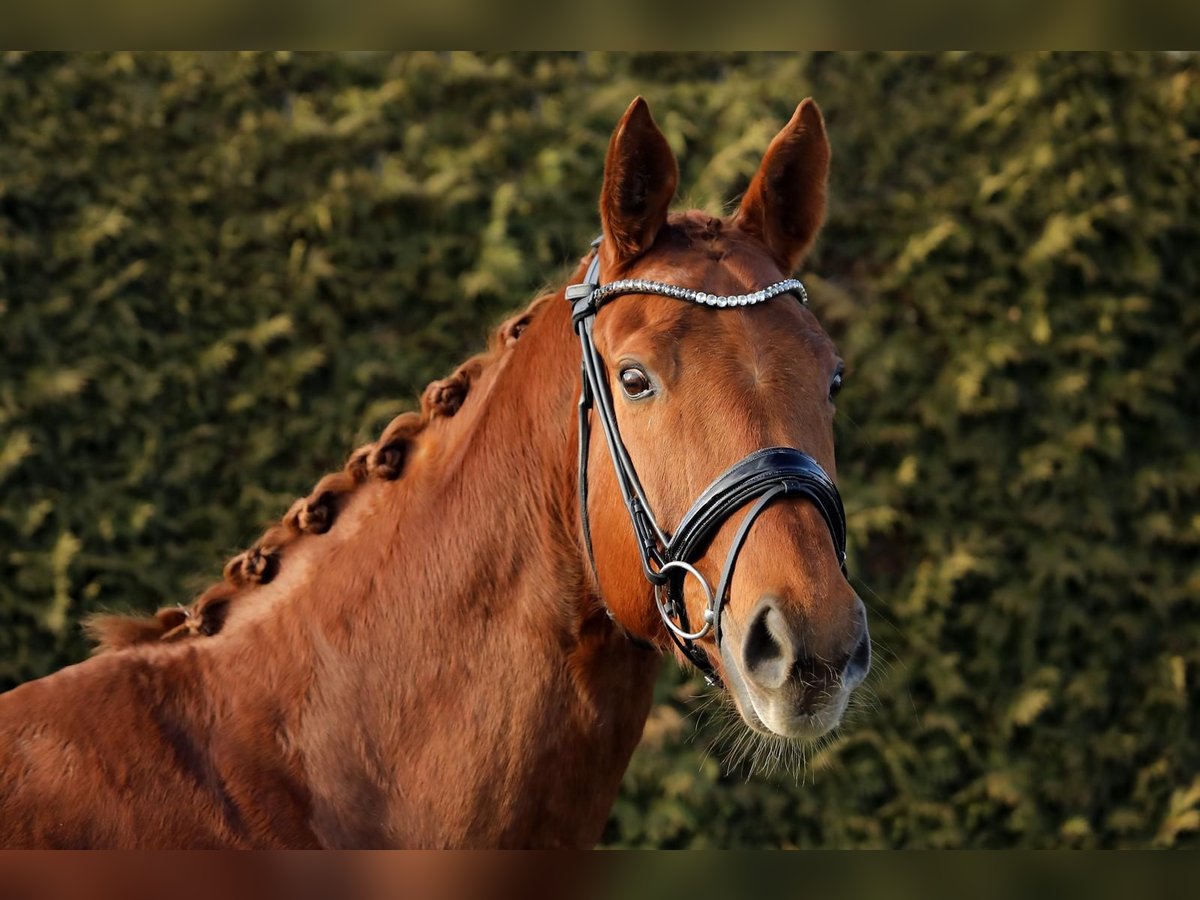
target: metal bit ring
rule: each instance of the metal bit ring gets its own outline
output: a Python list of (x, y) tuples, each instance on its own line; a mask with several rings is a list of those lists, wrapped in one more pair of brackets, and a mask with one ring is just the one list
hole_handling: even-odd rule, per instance
[(690, 574), (698, 581), (705, 595), (704, 622), (700, 630), (694, 633), (687, 633), (675, 623), (669, 610), (663, 601), (663, 592), (669, 588), (655, 585), (655, 601), (664, 623), (679, 639), (693, 641), (698, 640), (708, 634), (712, 629), (715, 615), (713, 611), (714, 603), (714, 594), (712, 588), (702, 574), (692, 564), (679, 560), (673, 560), (664, 564), (659, 570), (660, 574), (668, 572), (671, 568), (677, 568), (683, 571), (686, 575)]

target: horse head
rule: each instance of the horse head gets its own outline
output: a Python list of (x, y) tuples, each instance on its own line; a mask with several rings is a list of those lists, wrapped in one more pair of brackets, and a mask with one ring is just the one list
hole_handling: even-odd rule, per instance
[(726, 685), (745, 723), (761, 733), (812, 739), (838, 725), (851, 692), (867, 676), (871, 652), (864, 605), (844, 574), (844, 520), (836, 490), (833, 423), (843, 367), (836, 348), (806, 304), (802, 286), (788, 278), (806, 255), (823, 221), (830, 149), (819, 107), (806, 99), (770, 145), (736, 213), (722, 219), (697, 211), (669, 212), (678, 181), (677, 160), (640, 97), (620, 120), (609, 146), (600, 201), (603, 235), (583, 285), (569, 290), (584, 358), (584, 400), (595, 407), (582, 422), (584, 521), (599, 590), (611, 613), (630, 633), (661, 644), (672, 634), (683, 653)]

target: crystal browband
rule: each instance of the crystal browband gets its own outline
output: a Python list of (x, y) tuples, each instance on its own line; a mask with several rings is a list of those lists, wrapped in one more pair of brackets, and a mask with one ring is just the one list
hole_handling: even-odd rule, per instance
[(710, 294), (692, 289), (655, 281), (639, 279), (613, 281), (599, 286), (592, 292), (592, 302), (597, 306), (618, 295), (632, 293), (646, 293), (663, 295), (715, 307), (744, 306), (756, 304), (785, 293), (795, 292), (803, 304), (807, 304), (807, 294), (803, 285), (798, 279), (790, 278), (775, 283), (752, 293), (724, 296)]
[(592, 313), (605, 303), (619, 296), (634, 293), (662, 295), (717, 308), (755, 305), (785, 293), (794, 293), (803, 304), (807, 305), (808, 299), (806, 290), (798, 279), (790, 278), (775, 283), (752, 293), (726, 296), (710, 294), (685, 287), (644, 279), (629, 279), (610, 282), (594, 287), (586, 283), (571, 286), (567, 292), (567, 298), (575, 304), (575, 318)]

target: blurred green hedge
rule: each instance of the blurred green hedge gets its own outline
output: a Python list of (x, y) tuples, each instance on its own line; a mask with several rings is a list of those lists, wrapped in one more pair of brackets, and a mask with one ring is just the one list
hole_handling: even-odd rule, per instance
[(99, 608), (147, 609), (187, 598), (294, 499), (481, 343), (489, 327), (580, 256), (597, 227), (595, 205), (608, 133), (633, 94), (645, 94), (681, 160), (684, 201), (717, 211), (744, 188), (770, 138), (805, 94), (823, 104), (835, 150), (830, 222), (807, 268), (815, 307), (849, 361), (838, 424), (839, 466), (852, 532), (852, 565), (881, 646), (870, 697), (835, 742), (812, 754), (802, 777), (722, 772), (718, 716), (693, 715), (695, 686), (671, 666), (606, 839), (633, 846), (1113, 846), (1191, 843), (1200, 827), (1200, 509), (1200, 71), (1186, 55), (244, 55), (5, 55), (0, 65), (0, 688), (41, 675), (87, 654), (76, 620)]

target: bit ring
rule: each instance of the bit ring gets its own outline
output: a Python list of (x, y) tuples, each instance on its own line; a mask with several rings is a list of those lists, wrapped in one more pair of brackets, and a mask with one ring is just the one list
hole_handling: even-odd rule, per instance
[(683, 571), (685, 577), (690, 574), (698, 581), (705, 595), (704, 622), (700, 630), (694, 633), (687, 633), (673, 621), (672, 615), (663, 601), (663, 586), (655, 586), (655, 599), (658, 610), (666, 626), (678, 637), (683, 640), (693, 641), (698, 640), (708, 634), (712, 629), (715, 618), (713, 590), (702, 574), (691, 564), (681, 560), (672, 560), (662, 565), (658, 573), (664, 574), (673, 568)]

